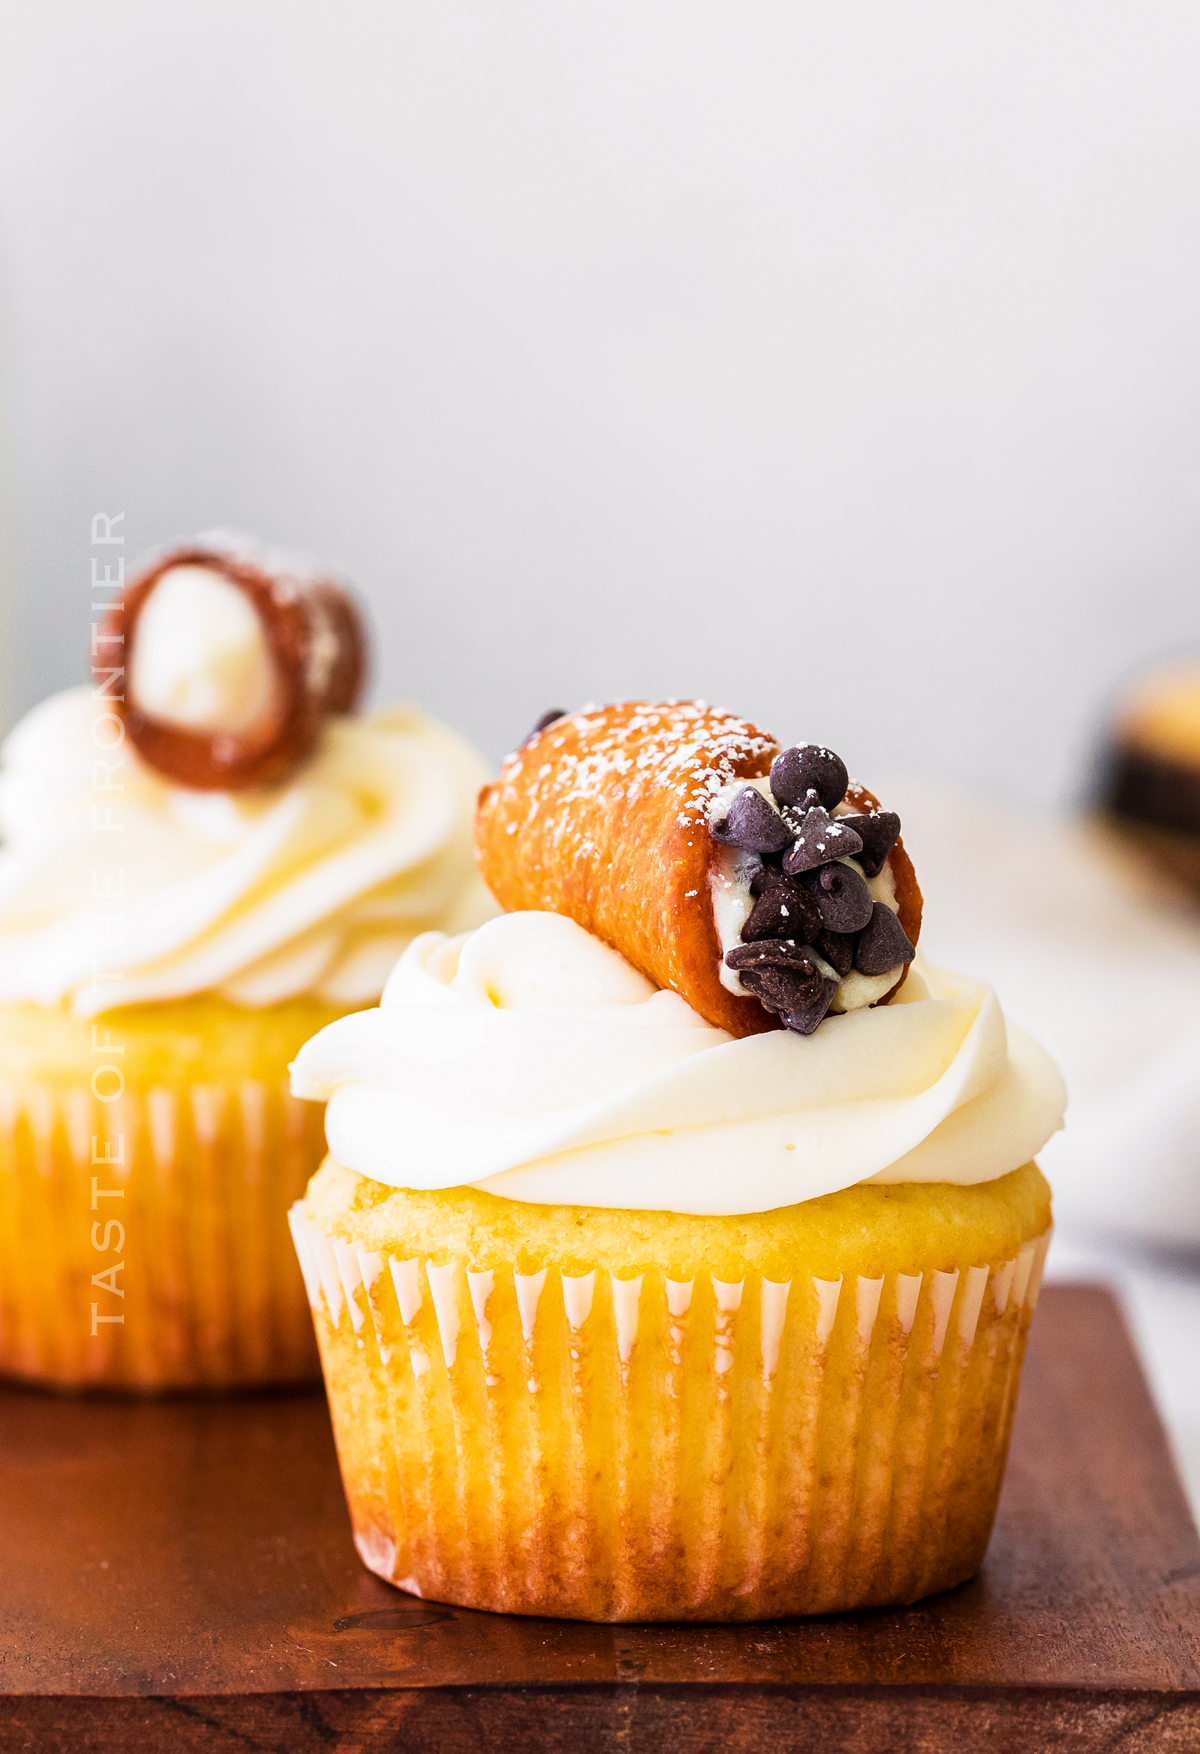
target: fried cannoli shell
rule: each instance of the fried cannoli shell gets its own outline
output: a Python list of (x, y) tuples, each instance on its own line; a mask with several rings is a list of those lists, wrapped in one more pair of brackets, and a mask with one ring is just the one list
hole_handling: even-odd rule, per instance
[[(923, 898), (912, 861), (904, 846), (902, 837), (898, 836), (887, 860), (895, 888), (896, 911), (900, 923), (913, 946), (917, 946), (923, 918)], [(850, 780), (844, 802), (856, 814), (869, 814), (882, 808), (880, 802), (865, 786), (854, 780)], [(888, 1003), (905, 983), (910, 965), (905, 964), (895, 984), (878, 1003)]]
[[(566, 915), (614, 948), (659, 987), (676, 990), (705, 1020), (739, 1038), (783, 1027), (755, 998), (731, 993), (720, 981), (721, 957), (709, 881), (720, 849), (709, 832), (708, 815), (714, 794), (732, 780), (765, 777), (779, 748), (774, 738), (732, 714), (694, 702), (622, 703), (573, 715), (545, 727), (506, 760), (496, 783), (482, 791), (475, 830), (481, 874), (506, 910), (546, 910)], [(898, 842), (891, 856), (902, 925), (914, 941), (920, 924), (920, 895), (911, 865)], [(846, 798), (857, 810), (877, 807), (869, 792), (853, 787)]]
[(163, 575), (178, 566), (198, 566), (219, 574), (245, 594), (258, 614), (280, 685), (280, 710), (248, 733), (198, 732), (158, 720), (141, 711), (127, 693), (120, 707), (129, 737), (143, 759), (167, 778), (190, 789), (227, 791), (279, 784), (311, 752), (326, 715), (351, 711), (361, 693), (367, 666), (366, 638), (360, 613), (351, 595), (333, 579), (299, 577), (254, 556), (219, 547), (182, 546), (156, 558), (110, 606), (99, 629), (99, 650), (111, 652), (122, 645), (126, 678), (130, 672), (141, 608)]

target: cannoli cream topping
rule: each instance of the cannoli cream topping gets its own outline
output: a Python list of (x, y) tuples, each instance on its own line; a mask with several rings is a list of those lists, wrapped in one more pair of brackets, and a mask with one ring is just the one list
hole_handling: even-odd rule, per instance
[(128, 691), (135, 705), (155, 719), (191, 730), (241, 734), (278, 713), (280, 689), (261, 621), (244, 595), (212, 568), (195, 564), (172, 567), (161, 576), (141, 615), (137, 642), (129, 664)]
[[(37, 706), (3, 745), (0, 790), (0, 1001), (62, 1005), (82, 1017), (125, 1004), (173, 999), (213, 990), (239, 1003), (260, 1007), (305, 993), (345, 1005), (373, 1003), (397, 957), (414, 936), (434, 926), (463, 930), (495, 911), (473, 868), (470, 824), (483, 766), (465, 743), (412, 706), (364, 717), (332, 716), (323, 724), (314, 751), (286, 783), (236, 792), (200, 791), (174, 784), (146, 764), (122, 734), (120, 720), (85, 687), (62, 692)], [(227, 688), (229, 660), (253, 676), (253, 652), (237, 655), (238, 629), (225, 625), (230, 639), (212, 636), (209, 705)], [(205, 712), (193, 669), (188, 712)], [(144, 686), (165, 696), (171, 688), (153, 671)]]
[(325, 721), (356, 708), (367, 676), (366, 627), (352, 590), (305, 557), (286, 554), (231, 532), (215, 531), (197, 537), (149, 558), (100, 611), (92, 636), (93, 677), (100, 668), (106, 697), (142, 761), (172, 783), (201, 791), (229, 792), (279, 786), (314, 752)]
[(379, 1007), (334, 1022), (305, 1045), (292, 1068), (295, 1094), (327, 1102), (327, 1138), (338, 1161), (374, 1180), (414, 1190), (469, 1185), (521, 1201), (720, 1215), (771, 1210), (864, 1181), (973, 1183), (997, 1178), (1026, 1163), (1061, 1124), (1066, 1093), (1054, 1064), (1030, 1038), (1006, 1023), (988, 985), (917, 964), (890, 1005), (826, 1016), (810, 1036), (777, 1030), (737, 1039), (705, 1022), (677, 993), (657, 989), (618, 954), (565, 915), (516, 911), (457, 938), (430, 932), (410, 945), (389, 980)]
[[(775, 755), (767, 777), (745, 776), (723, 785), (710, 802), (707, 826), (719, 849), (709, 871), (720, 982), (730, 993), (750, 995), (797, 1033), (811, 1034), (828, 1012), (841, 1013), (885, 1002), (900, 990), (914, 956), (921, 909), (905, 908), (897, 892), (900, 818), (880, 808), (852, 781), (841, 758), (822, 744), (795, 744)], [(905, 930), (905, 912), (914, 937)]]
[[(733, 994), (744, 991), (740, 973), (726, 961), (729, 953), (741, 944), (743, 931), (755, 908), (755, 898), (751, 884), (762, 863), (758, 855), (728, 845), (719, 851), (709, 875), (720, 962), (720, 983)], [(853, 968), (842, 977), (809, 946), (809, 955), (823, 974), (838, 985), (828, 1008), (836, 1014), (875, 1004), (897, 985), (903, 973), (903, 965), (896, 965), (879, 974), (865, 974)], [(871, 899), (896, 914), (896, 888), (889, 858), (878, 873), (866, 878), (859, 863), (849, 856), (840, 861), (862, 876)], [(710, 813), (719, 818), (741, 791), (752, 787), (761, 797), (769, 798), (768, 780), (737, 782), (724, 788), (714, 800)], [(849, 816), (852, 806), (837, 806), (838, 811)]]

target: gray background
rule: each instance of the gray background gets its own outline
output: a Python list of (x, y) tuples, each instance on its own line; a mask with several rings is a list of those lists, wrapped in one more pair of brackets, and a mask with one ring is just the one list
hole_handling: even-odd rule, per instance
[(1188, 3), (800, 4), (528, 0), (170, 5), (19, 0), (0, 9), (0, 361), (10, 580), (9, 715), (83, 674), (91, 512), (124, 508), (134, 549), (220, 521), (316, 551), (346, 570), (370, 598), (379, 639), (378, 691), (416, 695), (498, 755), (544, 707), (627, 694), (697, 693), (752, 714), (782, 734), (827, 739), (863, 774), (926, 774), (1041, 807), (1072, 797), (1112, 689), (1145, 660), (1200, 642), (1200, 286), (1200, 10)]

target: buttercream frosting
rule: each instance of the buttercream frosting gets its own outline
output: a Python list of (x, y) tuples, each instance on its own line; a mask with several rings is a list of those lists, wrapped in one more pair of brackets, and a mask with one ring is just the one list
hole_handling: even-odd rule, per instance
[(347, 1006), (373, 1003), (396, 959), (415, 935), (435, 926), (462, 931), (496, 911), (473, 866), (471, 829), (475, 797), (487, 774), (468, 744), (413, 706), (401, 706), (363, 718), (331, 716), (313, 754), (285, 786), (233, 793), (195, 791), (173, 784), (140, 760), (128, 740), (113, 749), (115, 716), (107, 715), (101, 748), (92, 735), (102, 709), (83, 686), (41, 702), (10, 734), (0, 755), (0, 1001), (63, 1005), (83, 1017), (123, 1004), (167, 1000), (210, 991), (253, 1007), (305, 994)]
[(827, 1016), (810, 1038), (780, 1030), (738, 1040), (707, 1024), (677, 993), (657, 990), (619, 955), (568, 918), (550, 913), (512, 913), (463, 936), (427, 933), (412, 943), (389, 978), (379, 1007), (332, 1023), (304, 1046), (292, 1069), (296, 1095), (326, 1101), (329, 1149), (340, 1162), (372, 1179), (413, 1190), (470, 1185), (516, 1200), (721, 1215), (776, 1209), (863, 1181), (973, 1183), (996, 1178), (1026, 1163), (1061, 1123), (1066, 1094), (1055, 1066), (1031, 1038), (1006, 1024), (988, 985), (917, 964), (889, 1006)]

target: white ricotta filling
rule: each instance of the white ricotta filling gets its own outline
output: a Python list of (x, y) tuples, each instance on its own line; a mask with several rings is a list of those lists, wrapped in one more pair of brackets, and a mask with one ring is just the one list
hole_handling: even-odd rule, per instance
[(164, 572), (143, 604), (130, 662), (129, 691), (135, 705), (152, 719), (193, 732), (241, 735), (271, 722), (282, 709), (282, 689), (259, 615), (245, 594), (214, 569), (195, 564), (175, 566)]
[[(742, 943), (741, 932), (756, 902), (749, 885), (760, 862), (757, 855), (734, 847), (719, 845), (709, 878), (720, 957), (719, 979), (727, 990), (739, 996), (749, 996), (738, 972), (725, 964), (726, 953)], [(868, 1007), (878, 1002), (899, 979), (905, 965), (901, 964), (881, 975), (869, 976), (854, 970), (840, 980), (829, 1011), (840, 1013)], [(710, 824), (726, 815), (738, 794), (750, 785), (778, 810), (767, 778), (733, 781), (715, 795), (709, 813)], [(849, 856), (838, 860), (863, 875), (873, 900), (884, 904), (894, 913), (898, 912), (890, 854), (877, 878), (866, 878), (859, 863)], [(804, 946), (806, 952), (825, 976), (838, 979), (837, 973), (811, 945)], [(840, 803), (831, 814), (845, 816), (861, 813), (852, 806)]]

